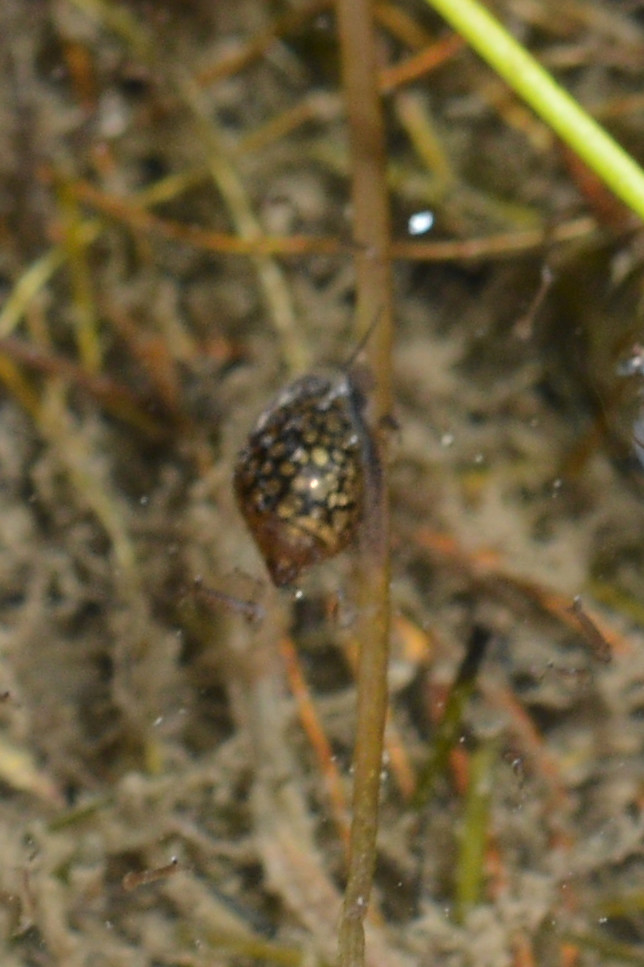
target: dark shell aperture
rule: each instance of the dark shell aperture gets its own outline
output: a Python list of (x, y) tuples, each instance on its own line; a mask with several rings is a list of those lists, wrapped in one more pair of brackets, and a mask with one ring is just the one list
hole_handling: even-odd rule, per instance
[(335, 381), (310, 374), (291, 384), (260, 417), (238, 457), (234, 474), (234, 487), (239, 507), (264, 558), (273, 582), (278, 586), (289, 585), (308, 567), (335, 555), (349, 544), (355, 536), (363, 514), (364, 492), (363, 452), (366, 429), (361, 413), (364, 403), (361, 393), (347, 375)]

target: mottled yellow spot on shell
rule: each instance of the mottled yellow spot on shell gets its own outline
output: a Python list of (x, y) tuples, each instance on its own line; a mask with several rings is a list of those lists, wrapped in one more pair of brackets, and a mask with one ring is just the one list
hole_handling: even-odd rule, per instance
[(311, 458), (314, 464), (319, 467), (323, 467), (329, 462), (329, 454), (324, 448), (317, 446), (313, 446), (311, 453)]

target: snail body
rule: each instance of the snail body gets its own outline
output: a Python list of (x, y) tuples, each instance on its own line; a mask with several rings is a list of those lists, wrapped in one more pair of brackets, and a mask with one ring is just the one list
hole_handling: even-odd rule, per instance
[(310, 566), (334, 556), (350, 544), (356, 536), (364, 511), (365, 482), (364, 461), (371, 449), (369, 431), (363, 416), (365, 399), (357, 380), (349, 373), (334, 379), (321, 375), (307, 375), (290, 384), (260, 416), (237, 460), (234, 475), (234, 488), (239, 507), (264, 559), (273, 583), (279, 587), (290, 585)]

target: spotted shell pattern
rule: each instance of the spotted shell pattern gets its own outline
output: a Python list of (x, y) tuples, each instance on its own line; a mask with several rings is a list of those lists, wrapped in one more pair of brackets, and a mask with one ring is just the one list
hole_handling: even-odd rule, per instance
[(239, 508), (264, 558), (273, 582), (278, 586), (291, 585), (302, 572), (314, 564), (334, 556), (349, 544), (355, 536), (363, 514), (364, 494), (364, 475), (362, 469), (363, 440), (366, 430), (361, 414), (364, 399), (348, 375), (334, 381), (323, 376), (309, 375), (291, 384), (260, 417), (238, 457), (234, 475), (234, 486)]

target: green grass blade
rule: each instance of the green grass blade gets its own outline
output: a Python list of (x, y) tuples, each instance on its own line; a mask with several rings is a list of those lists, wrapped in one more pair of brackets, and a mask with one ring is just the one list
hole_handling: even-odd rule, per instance
[(515, 92), (527, 102), (552, 130), (556, 132), (627, 206), (644, 218), (644, 172), (629, 154), (622, 149), (538, 63), (477, 0), (424, 0), (428, 5), (434, 8), (509, 85)]

